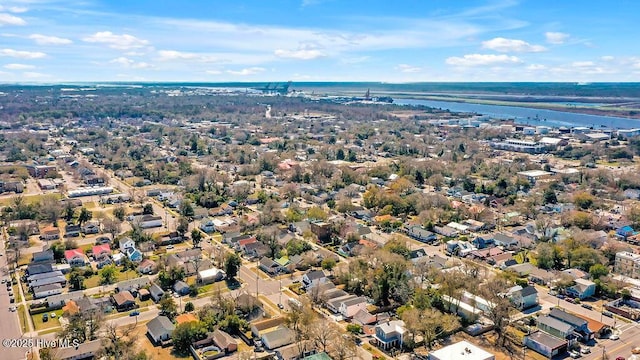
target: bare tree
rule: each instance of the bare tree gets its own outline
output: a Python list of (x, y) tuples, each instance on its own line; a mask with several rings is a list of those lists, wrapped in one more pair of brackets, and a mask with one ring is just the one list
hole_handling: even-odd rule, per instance
[(320, 348), (323, 352), (327, 352), (329, 347), (331, 343), (333, 343), (340, 334), (339, 328), (335, 322), (326, 320), (325, 318), (318, 318), (310, 324), (310, 337), (314, 342), (318, 348)]

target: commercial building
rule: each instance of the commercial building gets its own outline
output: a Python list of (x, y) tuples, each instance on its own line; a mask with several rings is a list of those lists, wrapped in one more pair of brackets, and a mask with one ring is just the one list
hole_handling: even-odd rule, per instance
[(633, 278), (638, 279), (640, 278), (640, 254), (637, 254), (629, 252), (617, 252), (615, 259), (614, 272), (621, 275)]

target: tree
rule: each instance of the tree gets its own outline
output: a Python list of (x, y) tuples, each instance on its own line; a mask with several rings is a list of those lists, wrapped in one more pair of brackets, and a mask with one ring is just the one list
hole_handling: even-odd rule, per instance
[(57, 221), (60, 217), (62, 210), (59, 199), (54, 195), (46, 195), (40, 202), (40, 208), (39, 210), (41, 218), (45, 219), (55, 225), (57, 225)]
[(73, 268), (69, 276), (69, 283), (71, 287), (75, 290), (81, 290), (85, 289), (84, 281), (85, 279), (83, 272), (83, 271), (77, 268)]
[(327, 213), (324, 210), (317, 206), (316, 206), (309, 208), (307, 211), (307, 218), (310, 220), (320, 220), (325, 221), (328, 217)]
[(72, 222), (74, 217), (75, 217), (75, 210), (70, 202), (68, 202), (65, 207), (64, 210), (64, 215), (63, 215), (66, 222), (68, 223)]
[(607, 267), (601, 264), (594, 264), (589, 268), (589, 272), (592, 278), (592, 279), (596, 280), (606, 276), (610, 273)]
[(589, 209), (594, 203), (594, 197), (590, 194), (587, 192), (581, 191), (583, 192), (578, 192), (573, 196), (573, 200), (574, 204), (582, 209)]
[(177, 314), (177, 305), (172, 297), (167, 293), (164, 295), (159, 302), (160, 308), (160, 312), (164, 315), (171, 319), (173, 319)]
[(189, 220), (185, 216), (181, 216), (178, 220), (178, 224), (176, 228), (176, 231), (180, 237), (184, 237), (188, 230), (189, 224)]
[(122, 205), (118, 205), (113, 211), (113, 216), (121, 222), (124, 221), (126, 215), (126, 211), (124, 207)]
[(335, 258), (331, 257), (326, 257), (328, 258), (323, 259), (321, 265), (324, 270), (329, 270), (327, 271), (332, 272), (336, 265), (337, 264)]
[(549, 187), (544, 191), (543, 196), (543, 203), (546, 204), (556, 204), (557, 202), (557, 197), (555, 192), (553, 188)]
[(337, 324), (333, 321), (328, 320), (323, 317), (314, 320), (311, 324), (309, 332), (310, 332), (309, 336), (311, 340), (315, 343), (317, 349), (319, 349), (323, 352), (328, 352), (328, 347), (335, 342), (335, 341), (340, 335), (340, 330)]
[(146, 215), (153, 215), (154, 213), (153, 205), (152, 203), (148, 203), (144, 205), (143, 210), (143, 214)]
[(514, 309), (513, 305), (507, 297), (500, 295), (505, 293), (510, 286), (506, 281), (500, 278), (496, 277), (485, 282), (480, 289), (480, 293), (489, 305), (485, 312), (485, 316), (495, 324), (494, 329), (497, 336), (496, 339), (496, 344), (501, 347), (503, 347), (505, 343), (505, 339), (504, 335)]
[(185, 304), (184, 311), (187, 312), (191, 312), (195, 310), (195, 307), (193, 303), (192, 302), (188, 302)]
[(120, 233), (121, 229), (121, 221), (116, 218), (116, 219), (107, 218), (102, 221), (102, 225), (105, 232), (110, 234), (113, 240)]
[(93, 215), (91, 211), (88, 210), (84, 207), (82, 207), (78, 216), (78, 224), (81, 226), (88, 221), (91, 220)]
[(201, 340), (206, 337), (207, 331), (206, 327), (199, 321), (188, 322), (177, 325), (174, 330), (171, 336), (172, 338), (175, 351), (181, 354), (187, 354), (189, 351), (189, 347), (193, 342)]
[(301, 306), (293, 306), (290, 311), (285, 314), (285, 322), (290, 329), (294, 331), (296, 343), (298, 344), (298, 350), (301, 353), (305, 351), (306, 344), (310, 337), (310, 327), (315, 319), (316, 315), (309, 302), (307, 299), (303, 298), (301, 302)]
[(117, 268), (113, 265), (107, 265), (100, 270), (100, 284), (102, 285), (106, 285), (115, 283), (117, 279)]
[(194, 211), (193, 206), (190, 200), (186, 199), (184, 199), (180, 204), (179, 211), (181, 215), (190, 218), (194, 216)]
[(202, 240), (203, 236), (200, 230), (196, 228), (194, 228), (191, 232), (191, 238), (194, 248), (199, 246), (199, 245)]
[(235, 253), (231, 253), (226, 256), (225, 261), (225, 272), (228, 278), (235, 278), (241, 265), (242, 261), (240, 257)]

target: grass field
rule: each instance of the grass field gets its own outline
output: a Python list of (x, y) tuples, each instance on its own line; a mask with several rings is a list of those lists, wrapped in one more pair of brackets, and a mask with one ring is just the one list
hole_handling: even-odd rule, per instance
[[(23, 195), (22, 197), (25, 204), (35, 204), (41, 201), (43, 197), (48, 197), (50, 196), (58, 198), (56, 199), (60, 199), (62, 198), (62, 194), (56, 193), (52, 193), (54, 194), (47, 194), (27, 195)], [(12, 205), (13, 201), (13, 197), (5, 197), (0, 199), (0, 206), (7, 206)]]
[[(59, 328), (60, 326), (59, 318), (63, 313), (62, 309), (61, 309), (50, 312), (47, 313), (49, 317), (47, 322), (43, 322), (43, 314), (36, 314), (31, 317), (36, 331), (51, 329), (55, 328)], [(55, 313), (56, 317), (51, 319), (50, 315), (51, 313)]]
[(24, 305), (19, 305), (17, 308), (18, 315), (20, 322), (21, 327), (23, 331), (23, 332), (27, 332), (28, 328), (26, 323), (28, 314)]
[[(122, 272), (118, 271), (117, 274), (116, 283), (124, 280), (131, 279), (139, 277), (139, 275), (135, 270), (130, 270), (126, 272)], [(100, 277), (99, 270), (96, 274), (86, 279), (84, 283), (87, 289), (100, 286)]]

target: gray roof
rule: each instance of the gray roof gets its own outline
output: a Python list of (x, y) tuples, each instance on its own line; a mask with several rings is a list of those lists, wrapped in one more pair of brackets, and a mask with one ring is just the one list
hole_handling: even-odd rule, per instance
[(62, 286), (58, 283), (53, 283), (55, 284), (51, 284), (40, 286), (34, 287), (33, 290), (34, 293), (42, 292), (52, 290), (58, 289), (62, 289)]
[(96, 354), (102, 347), (102, 341), (99, 339), (79, 344), (77, 347), (73, 346), (56, 348), (53, 349), (53, 358), (63, 360), (69, 359), (88, 358), (93, 358), (93, 356), (82, 357), (80, 356), (91, 354)]
[(146, 276), (142, 276), (142, 277), (126, 280), (117, 283), (116, 288), (120, 290), (121, 291), (123, 290), (138, 289), (143, 287), (150, 283), (150, 279)]
[(351, 306), (356, 304), (365, 303), (366, 303), (366, 298), (362, 297), (355, 297), (357, 298), (348, 299), (342, 302), (345, 306)]
[(588, 323), (587, 321), (574, 315), (556, 308), (551, 310), (549, 316), (550, 316), (572, 325), (576, 327), (581, 327), (587, 325)]
[(158, 316), (147, 323), (147, 327), (148, 331), (152, 332), (153, 334), (170, 333), (175, 329), (175, 325), (165, 316)]
[(266, 347), (268, 347), (270, 350), (293, 343), (295, 340), (295, 335), (294, 331), (285, 327), (283, 327), (267, 333), (262, 336), (262, 340)]
[(557, 330), (564, 333), (570, 333), (574, 328), (573, 326), (557, 319), (549, 316), (540, 316), (536, 319), (538, 324), (543, 324), (549, 327)]
[(544, 345), (552, 349), (555, 349), (564, 346), (567, 342), (563, 340), (547, 334), (541, 331), (537, 331), (527, 336), (527, 337), (536, 342)]
[(155, 297), (157, 296), (161, 296), (165, 293), (164, 292), (161, 288), (161, 287), (154, 283), (149, 287), (149, 291), (151, 295)]
[(319, 270), (314, 270), (306, 273), (307, 278), (312, 281), (315, 280), (321, 279), (327, 276), (325, 274), (323, 271)]

